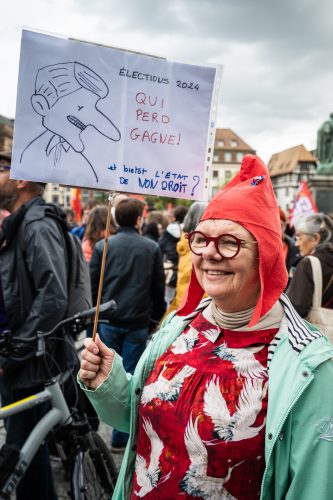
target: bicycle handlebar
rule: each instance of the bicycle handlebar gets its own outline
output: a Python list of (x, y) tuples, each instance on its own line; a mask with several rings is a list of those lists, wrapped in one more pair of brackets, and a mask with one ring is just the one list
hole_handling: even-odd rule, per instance
[[(12, 346), (16, 343), (19, 344), (28, 344), (37, 341), (39, 345), (43, 340), (56, 334), (63, 328), (68, 329), (73, 326), (78, 325), (85, 320), (92, 318), (96, 312), (96, 306), (87, 310), (80, 312), (69, 318), (67, 318), (61, 321), (52, 329), (46, 332), (39, 331), (32, 337), (25, 338), (14, 336), (12, 334), (8, 329), (0, 338), (0, 353), (4, 356), (10, 355), (16, 349)], [(99, 312), (102, 313), (108, 311), (114, 311), (117, 307), (115, 300), (111, 300), (100, 305)], [(24, 358), (24, 355), (20, 359)]]
[[(73, 324), (78, 323), (83, 320), (90, 318), (94, 316), (96, 312), (96, 306), (87, 310), (77, 313), (73, 317), (67, 318), (58, 323), (54, 328), (47, 332), (37, 332), (44, 337), (47, 337), (53, 334), (57, 333), (57, 331), (66, 326), (70, 326)], [(114, 311), (117, 307), (116, 303), (113, 299), (107, 302), (100, 305), (99, 312), (102, 313), (108, 311)]]

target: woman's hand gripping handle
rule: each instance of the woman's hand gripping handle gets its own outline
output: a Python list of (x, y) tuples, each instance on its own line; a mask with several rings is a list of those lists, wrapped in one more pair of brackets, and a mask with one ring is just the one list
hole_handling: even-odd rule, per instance
[(84, 340), (85, 349), (81, 353), (82, 358), (80, 367), (79, 376), (80, 378), (89, 389), (95, 389), (106, 380), (111, 370), (115, 353), (111, 350), (102, 342), (97, 334), (94, 342), (90, 337)]

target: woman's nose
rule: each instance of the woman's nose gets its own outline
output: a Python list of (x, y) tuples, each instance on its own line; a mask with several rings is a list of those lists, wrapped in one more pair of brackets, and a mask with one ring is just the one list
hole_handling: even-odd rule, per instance
[(214, 259), (221, 260), (224, 258), (217, 252), (215, 244), (213, 241), (210, 241), (209, 243), (204, 249), (202, 253), (202, 257), (208, 259)]

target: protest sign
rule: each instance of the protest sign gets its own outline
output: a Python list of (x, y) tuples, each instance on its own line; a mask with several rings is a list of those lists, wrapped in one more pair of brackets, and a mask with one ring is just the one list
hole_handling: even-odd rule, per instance
[(84, 42), (23, 30), (22, 37), (11, 178), (44, 182), (51, 182), (72, 186), (192, 199), (207, 199), (215, 130), (215, 118), (221, 75), (221, 67), (206, 67), (172, 62), (165, 59)]

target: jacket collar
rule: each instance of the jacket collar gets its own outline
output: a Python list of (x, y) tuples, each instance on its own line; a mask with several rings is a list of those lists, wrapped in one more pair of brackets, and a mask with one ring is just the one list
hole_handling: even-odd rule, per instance
[(288, 323), (288, 334), (289, 342), (294, 351), (299, 353), (310, 343), (314, 340), (320, 337), (323, 337), (323, 335), (320, 331), (316, 329), (312, 329), (300, 316), (292, 305), (288, 297), (284, 294), (281, 294), (280, 300), (284, 307), (285, 313)]
[(3, 223), (3, 231), (1, 237), (1, 244), (7, 243), (6, 244), (8, 247), (14, 238), (23, 219), (27, 211), (32, 204), (36, 202), (39, 197), (38, 198), (34, 198), (30, 200), (26, 203), (20, 206), (21, 207), (7, 217), (5, 219)]
[(134, 232), (139, 234), (136, 228), (131, 226), (125, 226), (123, 227), (118, 227), (117, 230), (117, 234), (121, 232)]
[[(284, 294), (282, 294), (279, 299), (284, 308), (286, 320), (285, 326), (287, 327), (288, 337), (289, 343), (292, 349), (298, 354), (309, 344), (314, 340), (324, 336), (318, 329), (313, 329), (301, 318), (292, 305), (288, 297)], [(184, 317), (180, 317), (183, 323), (183, 327), (186, 328), (197, 315), (206, 308), (211, 301), (209, 297), (200, 302), (199, 306), (190, 314)], [(281, 327), (271, 346), (270, 345), (268, 363), (273, 355), (276, 346), (281, 337), (280, 333), (282, 329)]]

